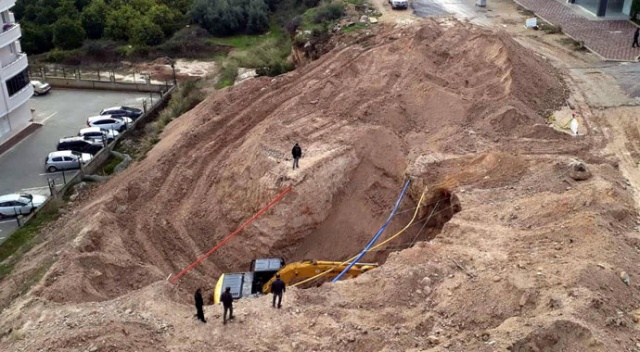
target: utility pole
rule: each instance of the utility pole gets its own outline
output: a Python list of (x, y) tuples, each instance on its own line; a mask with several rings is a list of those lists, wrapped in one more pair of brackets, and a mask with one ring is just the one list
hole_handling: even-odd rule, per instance
[(175, 64), (173, 60), (171, 62), (171, 66), (173, 74), (173, 83), (175, 87), (177, 84), (175, 68)]

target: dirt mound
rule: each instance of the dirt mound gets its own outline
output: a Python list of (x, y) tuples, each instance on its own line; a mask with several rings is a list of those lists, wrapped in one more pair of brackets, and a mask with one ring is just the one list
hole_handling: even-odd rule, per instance
[[(625, 285), (618, 277), (622, 269), (634, 278), (640, 273), (632, 265), (640, 242), (629, 234), (634, 225), (635, 209), (618, 170), (598, 153), (591, 154), (591, 142), (548, 129), (543, 116), (563, 103), (567, 93), (552, 67), (505, 35), (445, 19), (425, 22), (417, 28), (387, 29), (357, 44), (338, 48), (302, 69), (280, 77), (254, 79), (212, 95), (191, 112), (173, 121), (148, 156), (95, 191), (96, 199), (64, 219), (64, 226), (50, 235), (58, 241), (67, 240), (53, 266), (23, 306), (13, 305), (0, 329), (16, 328), (27, 338), (2, 340), (1, 346), (30, 350), (46, 345), (53, 349), (76, 348), (80, 337), (103, 341), (101, 347), (112, 350), (128, 350), (163, 345), (168, 349), (266, 350), (266, 346), (284, 351), (313, 350), (331, 351), (416, 350), (431, 348), (483, 351), (506, 350), (607, 350), (605, 343), (628, 347), (637, 330), (632, 319), (638, 288)], [(353, 280), (309, 290), (288, 290), (282, 317), (268, 308), (268, 297), (238, 302), (239, 329), (194, 325), (190, 292), (197, 286), (211, 287), (219, 273), (246, 269), (251, 259), (279, 255), (289, 261), (307, 258), (340, 261), (358, 252), (385, 221), (407, 177), (413, 184), (383, 239), (403, 228), (411, 219), (421, 193), (427, 188), (427, 200), (419, 212), (419, 221), (385, 250), (369, 256), (386, 264)], [(194, 261), (287, 186), (294, 188), (279, 204), (173, 286), (162, 281)], [(566, 175), (573, 159), (583, 159), (593, 176), (578, 183)], [(299, 141), (304, 153), (298, 170), (291, 170), (290, 148)], [(218, 307), (207, 307), (208, 319), (219, 318)]]
[[(541, 132), (534, 126), (545, 122), (536, 112), (552, 109), (565, 97), (552, 69), (534, 55), (518, 48), (510, 37), (452, 22), (444, 26), (432, 22), (420, 28), (384, 33), (371, 40), (374, 46), (352, 46), (336, 50), (298, 72), (279, 78), (255, 80), (216, 94), (168, 127), (163, 139), (145, 160), (108, 184), (109, 192), (80, 211), (78, 218), (88, 217), (89, 221), (71, 222), (65, 231), (80, 233), (71, 249), (52, 269), (54, 280), (47, 280), (39, 295), (60, 302), (110, 299), (179, 271), (267, 202), (285, 186), (293, 184), (294, 190), (273, 210), (185, 279), (185, 283), (207, 282), (223, 271), (243, 269), (249, 259), (265, 255), (282, 256), (290, 260), (309, 258), (341, 260), (357, 252), (385, 218), (414, 160), (429, 152), (449, 152), (458, 148), (491, 149), (492, 137), (525, 135), (531, 138), (566, 138), (563, 134)], [(289, 170), (289, 148), (297, 140), (305, 149), (300, 171)], [(412, 214), (407, 211), (388, 230), (390, 234), (400, 229)], [(402, 206), (411, 209), (417, 200), (415, 196)]]

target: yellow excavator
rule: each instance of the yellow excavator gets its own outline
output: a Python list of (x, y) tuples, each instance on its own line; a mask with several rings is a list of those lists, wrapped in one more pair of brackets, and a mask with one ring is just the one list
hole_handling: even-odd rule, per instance
[[(234, 299), (262, 294), (267, 294), (271, 292), (271, 284), (275, 279), (276, 274), (279, 274), (281, 279), (289, 286), (308, 278), (312, 277), (323, 272), (330, 270), (325, 276), (327, 278), (332, 278), (336, 276), (346, 268), (349, 263), (326, 261), (305, 260), (285, 265), (285, 261), (281, 258), (254, 259), (250, 264), (250, 272), (222, 274), (218, 280), (214, 292), (214, 303), (219, 303), (221, 294), (228, 286)], [(356, 263), (349, 270), (344, 277), (353, 278), (371, 269), (378, 267), (377, 263)]]

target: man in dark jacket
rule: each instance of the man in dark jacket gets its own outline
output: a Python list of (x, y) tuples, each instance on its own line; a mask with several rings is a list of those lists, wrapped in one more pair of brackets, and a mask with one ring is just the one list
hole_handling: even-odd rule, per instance
[(226, 324), (227, 320), (227, 312), (229, 312), (229, 320), (230, 320), (234, 319), (233, 312), (233, 299), (232, 295), (230, 291), (230, 287), (226, 287), (226, 289), (224, 293), (222, 293), (221, 297), (221, 301), (223, 304), (224, 309), (223, 320), (223, 324)]
[(640, 28), (636, 28), (636, 31), (634, 33), (634, 38), (633, 42), (632, 47), (640, 47), (640, 42), (639, 44), (638, 40), (640, 36)]
[(206, 323), (203, 310), (203, 298), (201, 292), (201, 288), (198, 288), (195, 293), (195, 304), (197, 311), (197, 315), (198, 319), (202, 321), (204, 323)]
[(276, 280), (272, 283), (271, 288), (271, 290), (273, 294), (273, 300), (272, 305), (274, 309), (276, 306), (276, 296), (278, 299), (278, 303), (277, 308), (280, 309), (281, 307), (281, 303), (283, 294), (286, 290), (285, 283), (280, 279), (280, 275), (276, 273)]
[(298, 143), (295, 143), (294, 147), (292, 148), (293, 164), (293, 169), (299, 168), (298, 161), (302, 154), (302, 152), (301, 148)]

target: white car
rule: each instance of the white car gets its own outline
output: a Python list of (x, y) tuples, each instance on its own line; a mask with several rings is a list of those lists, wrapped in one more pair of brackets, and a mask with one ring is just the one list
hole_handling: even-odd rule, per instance
[(133, 123), (131, 119), (127, 117), (116, 116), (112, 115), (102, 115), (98, 116), (90, 117), (87, 120), (87, 127), (98, 127), (104, 130), (114, 130), (120, 132), (122, 132), (127, 129), (129, 125)]
[(0, 219), (10, 216), (21, 215), (19, 214), (25, 215), (30, 213), (41, 205), (46, 201), (47, 197), (39, 195), (34, 195), (26, 193), (21, 193), (19, 194), (11, 194), (0, 196)]
[(105, 138), (108, 143), (112, 142), (120, 133), (114, 130), (103, 130), (99, 127), (88, 127), (80, 130), (78, 136), (84, 137), (85, 139), (89, 139), (102, 142)]
[(45, 169), (49, 172), (55, 172), (59, 170), (73, 169), (80, 168), (82, 164), (86, 164), (88, 162), (92, 159), (92, 155), (88, 153), (82, 153), (74, 151), (68, 150), (52, 152), (51, 151), (45, 160)]
[(47, 93), (51, 90), (51, 86), (47, 83), (42, 82), (37, 80), (30, 81), (34, 91), (34, 95), (37, 96), (42, 95)]
[(407, 9), (409, 4), (408, 0), (388, 0), (391, 5), (392, 9), (397, 9), (401, 8), (403, 9)]

